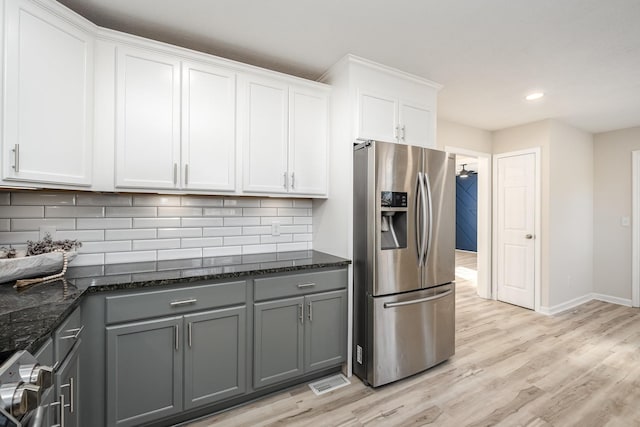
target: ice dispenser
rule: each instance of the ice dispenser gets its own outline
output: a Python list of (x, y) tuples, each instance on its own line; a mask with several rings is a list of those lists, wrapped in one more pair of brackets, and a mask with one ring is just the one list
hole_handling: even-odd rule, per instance
[(407, 248), (407, 192), (401, 192), (383, 191), (381, 195), (380, 220), (380, 235), (381, 249), (385, 250), (392, 249)]

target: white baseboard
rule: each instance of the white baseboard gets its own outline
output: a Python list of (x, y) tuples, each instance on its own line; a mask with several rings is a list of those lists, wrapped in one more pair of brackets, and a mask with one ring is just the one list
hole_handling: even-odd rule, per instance
[(631, 307), (632, 303), (631, 299), (627, 299), (596, 293), (590, 293), (585, 295), (557, 305), (549, 307), (541, 306), (538, 312), (545, 315), (554, 315), (576, 307), (592, 300), (596, 300)]

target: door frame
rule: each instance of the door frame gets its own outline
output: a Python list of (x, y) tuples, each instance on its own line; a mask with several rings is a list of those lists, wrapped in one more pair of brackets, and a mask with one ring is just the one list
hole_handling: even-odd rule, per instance
[(478, 249), (477, 256), (477, 295), (486, 299), (493, 299), (492, 278), (492, 213), (491, 209), (492, 205), (492, 153), (479, 152), (451, 146), (445, 146), (445, 151), (451, 153), (474, 157), (478, 158), (478, 186), (477, 245)]
[(498, 160), (503, 158), (529, 154), (534, 154), (535, 166), (534, 170), (535, 175), (534, 180), (535, 184), (534, 197), (534, 254), (535, 258), (534, 263), (534, 312), (540, 312), (541, 306), (541, 233), (541, 147), (534, 147), (534, 148), (494, 154), (493, 159), (493, 221), (493, 257), (492, 269), (494, 273), (492, 277), (492, 291), (493, 299), (497, 300), (497, 291), (498, 233), (497, 215), (498, 209)]
[(631, 263), (632, 265), (632, 284), (631, 288), (632, 300), (632, 307), (640, 307), (640, 218), (640, 150), (634, 150), (632, 153), (632, 255)]

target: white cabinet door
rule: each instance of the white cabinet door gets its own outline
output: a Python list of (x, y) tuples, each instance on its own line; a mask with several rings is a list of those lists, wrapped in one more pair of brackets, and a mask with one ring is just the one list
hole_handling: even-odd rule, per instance
[(389, 142), (397, 142), (398, 110), (398, 102), (395, 98), (380, 94), (376, 94), (371, 92), (360, 91), (358, 98), (358, 115), (357, 138), (368, 139)]
[(314, 91), (290, 86), (289, 99), (289, 157), (290, 193), (313, 195), (327, 195), (327, 137), (328, 133), (327, 122), (328, 98), (324, 92)]
[(433, 109), (423, 105), (402, 100), (399, 106), (399, 119), (400, 127), (399, 132), (400, 142), (406, 144), (420, 146), (430, 148), (435, 148), (435, 137), (432, 123), (434, 115)]
[(182, 72), (183, 83), (182, 104), (182, 188), (216, 191), (235, 191), (236, 112), (235, 91), (236, 78), (234, 73), (227, 70), (199, 64), (183, 63)]
[(243, 156), (243, 190), (249, 192), (287, 193), (288, 185), (287, 151), (288, 139), (287, 135), (288, 119), (288, 85), (282, 82), (247, 76), (243, 85), (244, 93)]
[(10, 1), (6, 4), (5, 29), (6, 43), (4, 97), (3, 179), (11, 180), (76, 185), (91, 185), (93, 95), (93, 41), (92, 36), (70, 22), (40, 8), (31, 2), (21, 1)]
[(180, 64), (177, 58), (162, 55), (151, 52), (118, 46), (116, 59), (117, 63), (116, 86), (116, 187), (160, 188), (171, 189), (178, 185), (180, 169)]

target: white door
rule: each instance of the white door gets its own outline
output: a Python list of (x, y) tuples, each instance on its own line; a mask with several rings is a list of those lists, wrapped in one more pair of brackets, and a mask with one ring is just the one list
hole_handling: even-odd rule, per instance
[(119, 47), (117, 56), (116, 149), (116, 187), (132, 187), (172, 189), (178, 186), (180, 170), (180, 66), (178, 59), (146, 51)]
[(435, 148), (435, 137), (434, 130), (432, 125), (433, 121), (433, 109), (423, 105), (406, 101), (401, 101), (399, 109), (399, 136), (402, 143), (410, 145), (414, 145), (429, 148)]
[(397, 142), (398, 132), (398, 103), (397, 99), (382, 94), (360, 91), (358, 98), (358, 138), (375, 140), (389, 142)]
[(496, 171), (497, 175), (497, 295), (498, 300), (506, 302), (534, 310), (535, 304), (535, 231), (536, 157), (534, 153), (523, 154), (498, 158)]
[(290, 192), (303, 195), (327, 195), (327, 142), (328, 134), (327, 121), (328, 99), (326, 93), (302, 88), (291, 87), (289, 97), (289, 156)]
[(235, 191), (236, 114), (235, 109), (235, 74), (228, 70), (197, 64), (183, 64), (182, 73), (183, 82), (182, 123), (182, 188), (216, 191)]
[(244, 97), (243, 152), (244, 159), (243, 174), (243, 189), (248, 192), (286, 193), (289, 185), (287, 158), (288, 140), (288, 86), (282, 82), (254, 77), (247, 77), (243, 84)]
[(6, 66), (3, 151), (3, 177), (9, 180), (81, 185), (91, 185), (93, 96), (93, 37), (68, 21), (54, 15), (32, 2), (14, 1), (6, 3)]

